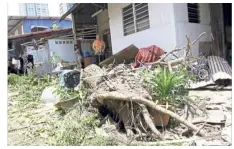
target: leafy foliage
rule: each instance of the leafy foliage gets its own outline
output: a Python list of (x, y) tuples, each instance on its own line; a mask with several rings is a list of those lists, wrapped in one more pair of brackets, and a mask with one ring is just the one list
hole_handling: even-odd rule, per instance
[(177, 105), (183, 103), (184, 97), (187, 93), (186, 89), (184, 88), (187, 87), (189, 85), (189, 81), (190, 77), (188, 72), (184, 69), (182, 69), (179, 71), (170, 71), (166, 68), (162, 68), (158, 69), (160, 70), (156, 69), (153, 71), (149, 71), (144, 73), (145, 82), (149, 84), (149, 88), (155, 100), (158, 100), (160, 104), (164, 104)]
[[(86, 116), (81, 117), (80, 115), (86, 112), (86, 109), (81, 108), (83, 104), (76, 104), (80, 107), (74, 106), (73, 110), (72, 110), (63, 117), (59, 116), (59, 118), (54, 112), (49, 115), (47, 114), (42, 118), (43, 111), (37, 114), (32, 114), (32, 111), (37, 111), (39, 107), (41, 107), (40, 96), (45, 87), (52, 86), (58, 84), (58, 78), (46, 75), (41, 77), (38, 77), (34, 75), (28, 76), (21, 76), (13, 74), (9, 74), (8, 79), (8, 87), (11, 92), (17, 91), (20, 94), (16, 97), (10, 99), (13, 101), (18, 103), (17, 104), (8, 108), (8, 116), (10, 127), (14, 128), (18, 126), (15, 125), (20, 125), (29, 121), (45, 121), (46, 123), (42, 126), (35, 127), (31, 130), (30, 128), (24, 131), (32, 137), (31, 142), (27, 141), (27, 136), (21, 137), (24, 135), (21, 135), (20, 144), (32, 145), (37, 138), (41, 136), (45, 140), (44, 143), (48, 145), (58, 145), (62, 146), (81, 145), (116, 145), (113, 141), (101, 136), (95, 135), (95, 128), (99, 123), (99, 121), (96, 114), (90, 114)], [(63, 96), (64, 100), (69, 99), (76, 95), (80, 97), (82, 102), (86, 95), (84, 87), (80, 86), (75, 89), (58, 88), (57, 93)], [(25, 126), (30, 125), (28, 124), (24, 124)], [(14, 116), (17, 114), (20, 116)]]
[[(38, 139), (43, 140), (43, 143), (50, 145), (68, 146), (75, 145), (117, 145), (114, 141), (102, 136), (95, 134), (95, 128), (99, 124), (99, 120), (96, 114), (90, 113), (88, 115), (84, 114), (86, 116), (81, 116), (82, 114), (87, 112), (87, 110), (82, 104), (82, 103), (86, 96), (86, 91), (83, 86), (79, 86), (74, 89), (68, 89), (59, 87), (58, 82), (58, 78), (49, 75), (45, 75), (41, 77), (38, 77), (34, 74), (27, 76), (21, 76), (13, 74), (8, 74), (8, 87), (11, 92), (19, 91), (19, 95), (16, 97), (10, 99), (18, 104), (8, 107), (8, 122), (10, 129), (18, 126), (15, 125), (22, 125), (23, 122), (27, 126), (29, 122), (32, 123), (43, 121), (43, 126), (41, 125), (35, 126), (33, 129), (29, 128), (24, 130), (25, 135), (21, 135), (19, 139), (18, 145), (26, 144), (27, 145), (33, 145)], [(48, 113), (38, 108), (44, 108), (40, 101), (40, 97), (44, 89), (49, 86), (56, 86), (57, 88), (55, 92), (65, 100), (78, 96), (81, 103), (77, 103), (77, 106), (75, 106), (64, 116), (58, 115), (54, 112)], [(40, 111), (39, 113), (33, 112), (31, 111)]]
[(57, 56), (55, 52), (53, 52), (51, 57), (49, 59), (49, 64), (56, 65), (57, 65), (57, 63), (62, 61), (63, 59), (61, 57)]
[(56, 122), (54, 127), (57, 130), (52, 132), (54, 133), (50, 135), (52, 136), (49, 141), (51, 145), (62, 146), (67, 146), (88, 145), (116, 145), (112, 140), (107, 140), (109, 139), (102, 136), (99, 136), (95, 134), (95, 128), (99, 123), (99, 121), (96, 114), (93, 114), (89, 113), (89, 114), (85, 116), (81, 116), (79, 111), (77, 107), (74, 110), (67, 114), (61, 122)]
[(51, 86), (56, 84), (57, 82), (57, 78), (52, 76), (47, 75), (41, 76), (43, 77), (38, 77), (34, 74), (33, 74), (29, 76), (21, 76), (13, 74), (9, 74), (8, 77), (8, 85), (10, 90), (19, 92), (20, 95), (23, 95), (22, 100), (27, 101), (38, 101), (40, 98), (42, 92), (47, 86)]

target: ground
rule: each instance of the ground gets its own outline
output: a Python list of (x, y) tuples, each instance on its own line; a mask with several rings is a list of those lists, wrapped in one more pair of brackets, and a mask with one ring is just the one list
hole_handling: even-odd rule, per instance
[[(8, 145), (12, 146), (25, 145), (51, 145), (52, 141), (50, 138), (53, 134), (50, 133), (51, 128), (55, 127), (53, 122), (61, 120), (61, 116), (57, 113), (55, 111), (53, 107), (44, 105), (40, 101), (36, 102), (29, 102), (27, 103), (19, 101), (20, 95), (14, 95), (14, 93), (9, 93), (8, 96)], [(201, 97), (201, 99), (206, 100), (209, 102), (219, 103), (223, 99), (231, 100), (231, 91), (217, 91), (203, 90), (201, 91), (190, 91), (190, 95), (197, 95)]]

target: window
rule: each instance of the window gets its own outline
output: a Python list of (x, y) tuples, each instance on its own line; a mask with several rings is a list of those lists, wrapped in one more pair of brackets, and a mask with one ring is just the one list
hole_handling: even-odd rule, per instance
[(200, 14), (199, 9), (199, 4), (197, 3), (187, 3), (188, 13), (188, 19), (190, 23), (200, 23), (200, 17), (199, 12)]
[(134, 3), (136, 4), (131, 4), (122, 9), (123, 20), (124, 36), (128, 35), (145, 30), (150, 28), (149, 19), (148, 4), (146, 3)]

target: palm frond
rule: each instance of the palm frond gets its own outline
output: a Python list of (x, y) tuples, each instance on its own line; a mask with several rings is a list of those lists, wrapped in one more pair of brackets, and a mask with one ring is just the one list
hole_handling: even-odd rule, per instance
[(189, 78), (187, 71), (182, 70), (177, 72), (172, 72), (167, 69), (169, 68), (160, 68), (158, 71), (154, 70), (155, 71), (145, 73), (146, 82), (150, 85), (151, 89), (154, 92), (151, 94), (155, 95), (155, 98), (157, 95), (157, 100), (159, 99), (160, 104), (171, 104), (171, 105), (183, 102), (183, 99), (185, 99), (181, 97), (185, 92), (185, 87), (188, 82)]

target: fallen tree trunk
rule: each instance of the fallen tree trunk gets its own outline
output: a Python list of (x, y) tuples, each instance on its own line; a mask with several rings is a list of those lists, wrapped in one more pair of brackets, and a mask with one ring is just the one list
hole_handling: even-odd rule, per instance
[(97, 94), (93, 97), (96, 99), (101, 100), (119, 100), (131, 102), (135, 102), (146, 105), (147, 106), (162, 113), (170, 115), (171, 117), (175, 119), (181, 123), (185, 125), (189, 128), (193, 130), (199, 134), (204, 137), (206, 136), (204, 132), (201, 129), (199, 132), (199, 128), (196, 127), (196, 126), (182, 118), (178, 115), (177, 114), (162, 107), (158, 105), (151, 101), (141, 97), (137, 97), (133, 95), (132, 96), (121, 94), (123, 93), (117, 92), (109, 92), (107, 93), (101, 94)]

